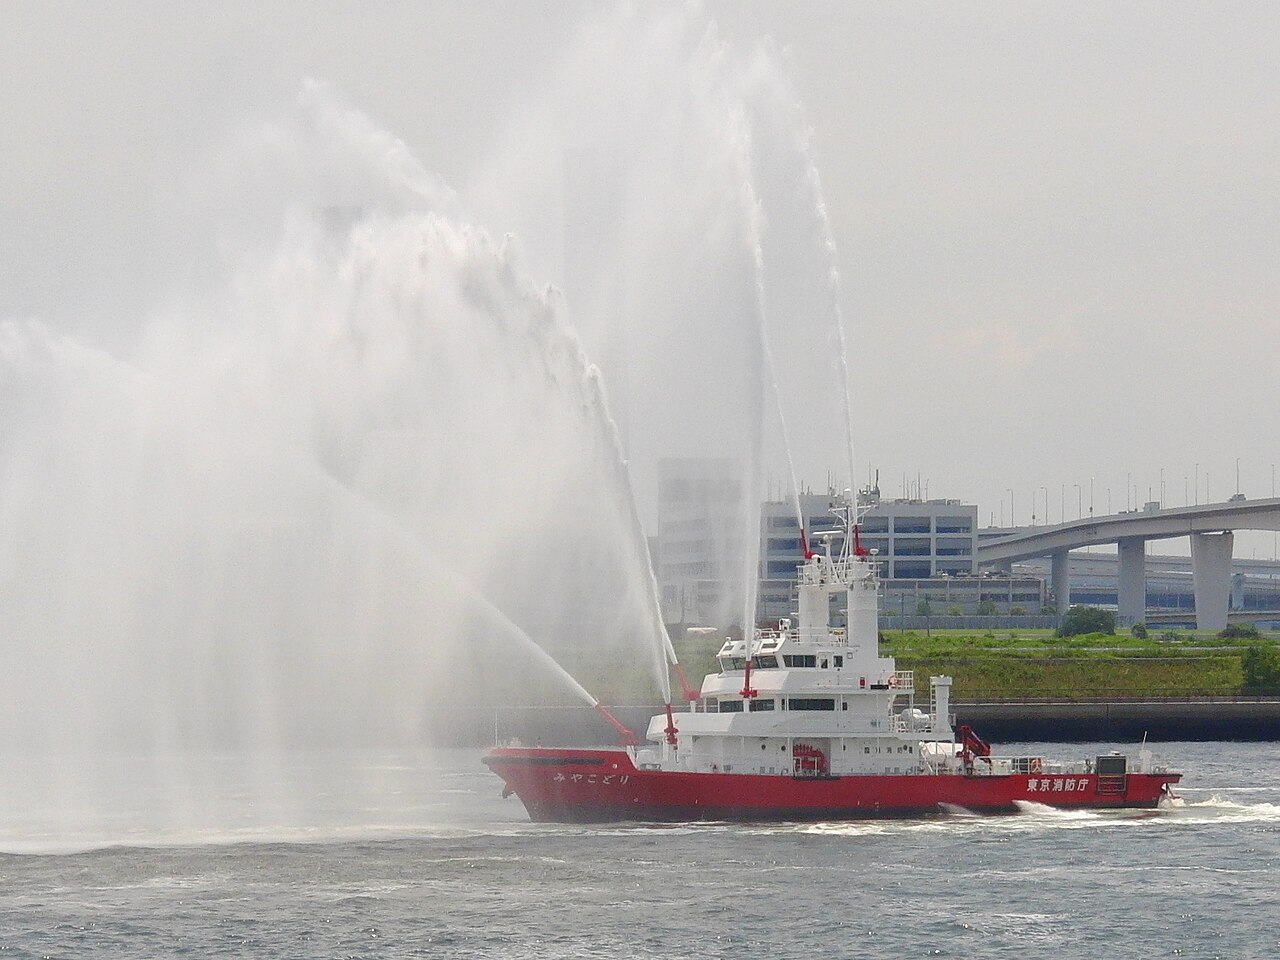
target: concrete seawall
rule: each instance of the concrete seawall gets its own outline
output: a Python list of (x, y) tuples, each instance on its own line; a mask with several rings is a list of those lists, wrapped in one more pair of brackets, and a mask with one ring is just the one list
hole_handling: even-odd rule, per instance
[[(1081, 742), (1115, 742), (1140, 740), (1144, 734), (1152, 741), (1195, 740), (1280, 741), (1280, 698), (1201, 698), (1193, 699), (1097, 700), (1050, 700), (953, 703), (952, 710), (958, 723), (968, 723), (984, 738), (994, 743), (1028, 741)], [(616, 736), (592, 708), (582, 706), (457, 708), (428, 726), (432, 741), (440, 746), (482, 747), (516, 738), (528, 744), (586, 746), (618, 743)], [(663, 711), (661, 705), (629, 705), (610, 708), (617, 718), (643, 738), (650, 717)]]
[(1195, 741), (1229, 740), (1246, 741), (1280, 740), (1280, 698), (1199, 698), (1094, 701), (1090, 700), (1018, 702), (960, 702), (952, 705), (957, 721), (970, 724), (986, 739), (997, 741), (1122, 741), (1140, 739), (1144, 734), (1156, 741), (1190, 740)]

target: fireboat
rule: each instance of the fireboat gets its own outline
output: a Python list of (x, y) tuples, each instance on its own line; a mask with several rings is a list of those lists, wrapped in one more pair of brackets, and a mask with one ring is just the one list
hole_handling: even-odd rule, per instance
[[(651, 719), (644, 744), (601, 707), (597, 707), (627, 741), (621, 747), (594, 749), (506, 746), (493, 748), (482, 761), (506, 783), (502, 795), (516, 794), (534, 822), (829, 820), (925, 816), (960, 809), (979, 814), (1016, 812), (1023, 803), (1036, 803), (1058, 808), (1152, 808), (1169, 798), (1182, 775), (1154, 762), (1144, 743), (1134, 759), (1117, 751), (1071, 761), (1038, 756), (1000, 756), (966, 724), (955, 725), (950, 709), (951, 676), (930, 676), (927, 697), (917, 700), (915, 677), (879, 652), (879, 587), (874, 554), (860, 545), (859, 502), (847, 493), (831, 504), (840, 527), (820, 535), (821, 549), (812, 551), (802, 529), (805, 558), (798, 568), (798, 624), (785, 619), (747, 639), (728, 639), (718, 652), (719, 673), (707, 675), (684, 711), (667, 710)], [(844, 594), (847, 626), (831, 626), (832, 599)]]

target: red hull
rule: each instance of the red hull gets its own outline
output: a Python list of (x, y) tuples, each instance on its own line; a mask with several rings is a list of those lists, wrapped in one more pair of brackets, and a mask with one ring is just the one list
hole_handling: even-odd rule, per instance
[(716, 820), (829, 820), (930, 815), (939, 812), (943, 805), (955, 805), (978, 813), (1004, 813), (1017, 811), (1016, 801), (1033, 801), (1061, 808), (1111, 808), (1154, 807), (1180, 774), (1130, 774), (1120, 777), (1100, 777), (1094, 774), (1015, 774), (1006, 776), (914, 775), (855, 775), (829, 778), (710, 773), (671, 772), (636, 769), (626, 751), (527, 748), (495, 748), (483, 760), (521, 800), (532, 820), (546, 822), (677, 821)]

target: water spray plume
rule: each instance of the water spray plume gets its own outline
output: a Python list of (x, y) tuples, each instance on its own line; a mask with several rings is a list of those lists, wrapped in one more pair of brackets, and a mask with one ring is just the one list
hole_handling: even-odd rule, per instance
[[(22, 324), (7, 326), (0, 355), (0, 529), (0, 600), (8, 612), (9, 641), (0, 655), (0, 728), (8, 742), (111, 749), (180, 749), (195, 744), (249, 749), (422, 737), (424, 725), (465, 712), (424, 713), (447, 696), (474, 705), (501, 684), (507, 658), (475, 655), (493, 640), (531, 658), (587, 705), (599, 701), (555, 663), (565, 657), (599, 679), (642, 650), (665, 697), (668, 653), (629, 488), (595, 372), (565, 325), (556, 299), (524, 277), (511, 248), (464, 221), (449, 191), (435, 192), (399, 144), (310, 89), (300, 116), (274, 125), (264, 160), (252, 135), (237, 142), (232, 168), (248, 153), (247, 176), (230, 185), (252, 198), (248, 239), (237, 247), (236, 223), (225, 234), (216, 278), (173, 297), (165, 313), (153, 316), (127, 364)], [(607, 464), (611, 481), (600, 485), (592, 465)]]
[[(166, 309), (139, 320), (138, 347), (121, 359), (22, 324), (0, 335), (0, 584), (10, 640), (0, 654), (0, 732), (9, 742), (161, 750), (207, 745), (248, 750), (421, 738), (432, 709), (494, 696), (492, 679), (509, 665), (486, 642), (536, 664), (580, 701), (598, 707), (621, 663), (642, 663), (668, 704), (674, 670), (684, 697), (694, 697), (666, 631), (642, 522), (658, 456), (705, 456), (742, 464), (727, 507), (735, 526), (714, 549), (717, 575), (730, 584), (705, 622), (754, 624), (767, 407), (775, 407), (798, 522), (803, 526), (791, 431), (809, 427), (782, 409), (807, 384), (767, 325), (782, 317), (801, 342), (812, 311), (779, 306), (763, 206), (779, 196), (752, 164), (749, 110), (761, 111), (739, 57), (688, 12), (627, 19), (605, 58), (595, 36), (565, 62), (564, 85), (529, 115), (531, 133), (495, 161), (510, 165), (464, 195), (472, 206), (483, 196), (541, 261), (526, 271), (515, 243), (498, 241), (468, 218), (458, 194), (421, 166), (405, 145), (315, 83), (307, 83), (294, 111), (240, 135), (203, 173), (195, 209), (175, 211), (199, 279), (168, 282)], [(549, 215), (535, 201), (568, 155), (588, 161), (566, 172), (564, 207)], [(850, 399), (834, 265), (826, 279)], [(554, 265), (550, 237), (564, 237), (568, 271)], [(834, 258), (815, 172), (809, 171), (816, 206)]]
[(756, 307), (757, 330), (768, 388), (773, 399), (779, 428), (782, 446), (789, 471), (791, 502), (799, 533), (803, 554), (807, 560), (812, 555), (806, 533), (804, 516), (799, 497), (799, 484), (786, 425), (786, 420), (776, 366), (768, 337), (764, 287), (764, 264), (762, 244), (760, 236), (759, 206), (749, 182), (744, 187), (749, 218), (752, 251), (756, 274)]
[[(805, 162), (805, 174), (814, 202), (815, 210), (821, 229), (822, 248), (827, 264), (824, 289), (827, 295), (829, 311), (838, 345), (838, 354), (844, 403), (843, 410), (850, 485), (856, 485), (856, 475), (851, 375), (846, 337), (845, 322), (841, 305), (841, 285), (836, 244), (825, 202), (819, 172), (814, 158), (810, 132), (806, 126), (802, 143)], [(800, 112), (798, 102), (795, 109)]]

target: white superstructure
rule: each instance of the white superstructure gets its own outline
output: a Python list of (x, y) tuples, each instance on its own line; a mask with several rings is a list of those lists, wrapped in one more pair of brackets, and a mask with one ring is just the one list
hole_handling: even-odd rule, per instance
[[(840, 554), (833, 556), (828, 534), (820, 551), (811, 551), (798, 570), (799, 624), (782, 619), (775, 629), (759, 630), (751, 640), (727, 640), (718, 654), (720, 673), (707, 676), (689, 712), (675, 714), (675, 734), (670, 734), (665, 716), (652, 718), (647, 737), (659, 745), (637, 751), (636, 764), (653, 768), (705, 772), (829, 776), (852, 774), (937, 773), (960, 764), (949, 712), (951, 677), (931, 677), (926, 702), (917, 704), (913, 673), (897, 670), (893, 658), (879, 655), (878, 584), (873, 555), (860, 547), (852, 504), (842, 501), (831, 508), (842, 521)], [(830, 624), (830, 597), (838, 592), (846, 595), (848, 628), (834, 630)]]

